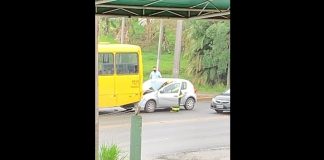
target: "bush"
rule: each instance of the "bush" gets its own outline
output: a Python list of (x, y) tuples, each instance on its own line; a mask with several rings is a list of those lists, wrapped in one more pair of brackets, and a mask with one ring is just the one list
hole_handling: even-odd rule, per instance
[(108, 146), (104, 144), (102, 145), (101, 145), (99, 153), (99, 159), (102, 160), (121, 160), (125, 159), (126, 156), (125, 156), (121, 158), (119, 158), (121, 155), (121, 149), (115, 144), (111, 144), (113, 145)]

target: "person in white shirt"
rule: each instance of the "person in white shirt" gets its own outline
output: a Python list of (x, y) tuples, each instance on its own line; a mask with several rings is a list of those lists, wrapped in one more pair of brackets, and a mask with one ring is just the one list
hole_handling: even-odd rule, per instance
[(150, 74), (149, 79), (151, 79), (162, 78), (161, 73), (155, 69), (157, 68), (155, 67), (153, 67), (153, 70)]

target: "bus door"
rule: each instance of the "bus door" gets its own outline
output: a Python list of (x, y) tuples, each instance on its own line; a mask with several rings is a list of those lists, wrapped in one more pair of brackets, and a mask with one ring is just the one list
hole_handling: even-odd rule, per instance
[(99, 98), (99, 107), (102, 107), (115, 106), (117, 102), (117, 100), (115, 92), (115, 78), (114, 74), (115, 70), (114, 63), (114, 57), (113, 53), (99, 53), (98, 58), (99, 63), (98, 64), (98, 69), (99, 73), (98, 80), (99, 80), (98, 84)]
[(119, 52), (115, 53), (116, 77), (115, 86), (117, 99), (116, 100), (118, 105), (122, 105), (129, 104), (140, 101), (141, 96), (140, 94), (142, 90), (140, 83), (139, 64), (139, 56), (137, 52), (132, 52), (122, 53)]

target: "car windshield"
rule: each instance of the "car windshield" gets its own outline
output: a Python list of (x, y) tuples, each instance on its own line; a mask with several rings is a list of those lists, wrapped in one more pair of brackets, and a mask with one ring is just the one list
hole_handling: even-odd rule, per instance
[(167, 85), (171, 83), (172, 82), (165, 82), (161, 85), (160, 86), (157, 90), (158, 90)]
[(227, 90), (227, 91), (222, 94), (224, 94), (229, 95), (230, 93), (230, 89)]
[(169, 81), (159, 80), (148, 80), (150, 81), (146, 81), (143, 85), (144, 90), (150, 89), (157, 90), (158, 90), (163, 87), (170, 83)]

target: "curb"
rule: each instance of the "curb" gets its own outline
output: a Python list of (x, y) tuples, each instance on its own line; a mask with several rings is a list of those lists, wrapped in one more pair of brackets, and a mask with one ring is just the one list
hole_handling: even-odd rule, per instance
[(205, 94), (201, 93), (203, 94), (197, 94), (197, 100), (213, 100), (211, 99), (215, 97), (216, 96), (218, 95), (216, 94)]
[(197, 97), (197, 100), (210, 100), (214, 97)]

